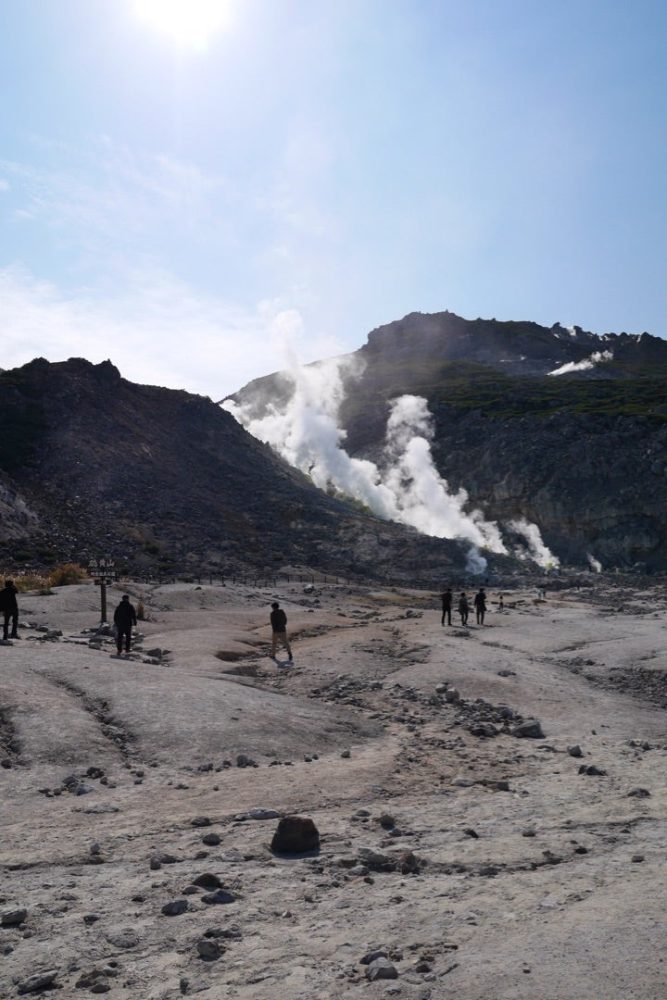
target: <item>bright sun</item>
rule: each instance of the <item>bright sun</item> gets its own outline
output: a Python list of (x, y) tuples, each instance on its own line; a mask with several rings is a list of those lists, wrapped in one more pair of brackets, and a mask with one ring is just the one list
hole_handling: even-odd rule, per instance
[(222, 27), (229, 17), (229, 0), (134, 0), (134, 7), (138, 16), (154, 27), (166, 34), (183, 46), (201, 49), (205, 48), (213, 34)]

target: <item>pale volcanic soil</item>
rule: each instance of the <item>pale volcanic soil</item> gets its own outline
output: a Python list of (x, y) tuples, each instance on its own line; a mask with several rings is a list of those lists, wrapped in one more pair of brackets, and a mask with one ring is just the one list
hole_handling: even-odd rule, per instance
[[(124, 585), (135, 603), (143, 596), (151, 620), (141, 624), (144, 652), (129, 662), (109, 657), (113, 648), (91, 649), (81, 629), (96, 625), (98, 594), (92, 584), (61, 588), (51, 596), (21, 595), (21, 640), (0, 648), (0, 835), (0, 997), (13, 997), (42, 983), (53, 997), (174, 998), (202, 993), (212, 998), (455, 998), (462, 1000), (656, 1000), (667, 997), (665, 910), (667, 720), (664, 712), (667, 624), (665, 591), (625, 591), (601, 580), (593, 589), (551, 592), (539, 603), (532, 591), (505, 591), (506, 612), (497, 613), (494, 590), (486, 627), (441, 627), (437, 594), (322, 585), (307, 595), (299, 584), (279, 588)], [(281, 814), (312, 817), (322, 837), (319, 854), (274, 856), (268, 847)], [(276, 597), (287, 611), (296, 664), (276, 665), (268, 657), (268, 605)], [(369, 980), (360, 959), (377, 949), (398, 978)], [(512, 713), (541, 720), (544, 738), (516, 738)], [(209, 889), (192, 885), (204, 874), (216, 875), (230, 902), (204, 902)], [(164, 904), (180, 900), (183, 913), (163, 915)], [(445, 684), (458, 688), (462, 702), (446, 701)], [(64, 632), (55, 639), (31, 626), (42, 624)], [(170, 655), (144, 662), (156, 646)], [(237, 767), (239, 753), (258, 766)]]

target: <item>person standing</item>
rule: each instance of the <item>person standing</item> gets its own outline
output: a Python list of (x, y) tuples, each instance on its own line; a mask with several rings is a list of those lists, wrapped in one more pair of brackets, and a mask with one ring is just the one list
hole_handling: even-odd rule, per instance
[[(19, 638), (18, 633), (18, 605), (17, 598), (18, 590), (12, 580), (5, 580), (4, 589), (0, 590), (0, 610), (3, 614), (3, 640)], [(11, 635), (9, 632), (9, 627), (11, 621)]]
[(447, 624), (451, 626), (451, 620), (452, 602), (453, 598), (451, 589), (447, 588), (444, 592), (441, 593), (442, 607), (441, 625), (445, 626), (445, 618), (447, 618)]
[(476, 621), (478, 625), (484, 625), (484, 620), (486, 608), (486, 596), (484, 588), (480, 588), (474, 599), (474, 604), (476, 612)]
[(271, 606), (270, 620), (272, 631), (272, 644), (270, 657), (275, 660), (277, 648), (279, 643), (284, 646), (288, 654), (289, 662), (293, 662), (293, 657), (287, 634), (287, 618), (283, 609), (281, 609), (278, 602), (273, 602)]
[(117, 653), (120, 658), (122, 651), (124, 642), (126, 655), (130, 653), (131, 645), (132, 626), (136, 627), (137, 623), (136, 611), (134, 607), (130, 602), (129, 595), (124, 594), (114, 613), (114, 623), (116, 627), (116, 637)]
[(458, 604), (458, 609), (461, 619), (462, 626), (466, 626), (468, 621), (469, 607), (468, 600), (465, 592), (462, 592)]

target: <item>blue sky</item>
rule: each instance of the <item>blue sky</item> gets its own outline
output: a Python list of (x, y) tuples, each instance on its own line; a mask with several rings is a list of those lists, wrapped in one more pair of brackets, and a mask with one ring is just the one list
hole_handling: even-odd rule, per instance
[(129, 379), (181, 387), (219, 398), (254, 377), (285, 366), (290, 351), (305, 361), (357, 349), (370, 329), (414, 311), (452, 310), (464, 316), (574, 323), (590, 330), (667, 333), (667, 127), (665, 123), (667, 7), (662, 0), (582, 0), (548, 4), (533, 0), (312, 0), (220, 0), (221, 25), (205, 30), (212, 0), (165, 0), (183, 20), (179, 39), (138, 10), (139, 0), (0, 0), (0, 367), (11, 367), (37, 356), (111, 358)]

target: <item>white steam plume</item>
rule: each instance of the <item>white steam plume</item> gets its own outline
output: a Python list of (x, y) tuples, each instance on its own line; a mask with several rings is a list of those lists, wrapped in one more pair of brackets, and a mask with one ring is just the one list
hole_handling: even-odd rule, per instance
[(579, 362), (569, 362), (548, 373), (549, 376), (556, 376), (573, 372), (593, 369), (597, 365), (613, 360), (613, 352), (609, 350), (598, 352), (594, 352), (587, 358)]
[(508, 527), (518, 534), (522, 535), (526, 542), (527, 552), (517, 549), (515, 554), (520, 558), (530, 558), (544, 569), (550, 569), (557, 568), (560, 564), (559, 560), (544, 543), (538, 526), (528, 521), (523, 517), (509, 522)]
[(289, 374), (295, 389), (289, 401), (280, 407), (270, 402), (261, 417), (252, 417), (252, 403), (245, 406), (227, 400), (223, 404), (253, 435), (273, 446), (286, 460), (311, 476), (314, 483), (323, 489), (330, 486), (362, 502), (380, 517), (411, 525), (423, 533), (438, 537), (463, 539), (471, 544), (467, 565), (472, 572), (483, 572), (487, 562), (478, 550), (483, 547), (498, 553), (507, 553), (497, 524), (486, 521), (480, 511), (465, 512), (468, 494), (462, 489), (451, 495), (446, 481), (439, 476), (431, 455), (432, 419), (424, 399), (414, 396), (402, 396), (392, 402), (381, 467), (370, 461), (351, 458), (343, 447), (345, 432), (337, 425), (338, 411), (344, 394), (343, 375), (356, 373), (345, 359), (336, 359), (306, 367), (294, 366)]
[(594, 557), (591, 553), (587, 553), (587, 559), (590, 566), (593, 571), (598, 574), (602, 572), (603, 567), (600, 561)]

